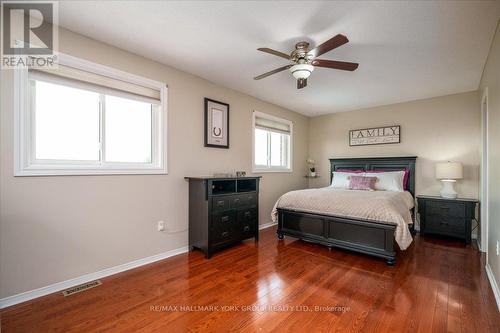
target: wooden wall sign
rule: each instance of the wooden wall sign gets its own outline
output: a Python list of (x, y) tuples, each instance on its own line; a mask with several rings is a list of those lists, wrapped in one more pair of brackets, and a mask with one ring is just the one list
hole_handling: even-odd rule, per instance
[(394, 126), (380, 127), (363, 129), (349, 130), (349, 145), (352, 146), (373, 145), (382, 144), (389, 144), (400, 143), (400, 125), (396, 125)]

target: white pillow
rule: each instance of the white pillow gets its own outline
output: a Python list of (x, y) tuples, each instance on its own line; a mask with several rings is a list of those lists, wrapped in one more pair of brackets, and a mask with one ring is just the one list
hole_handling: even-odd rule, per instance
[(331, 187), (341, 189), (348, 189), (349, 187), (349, 181), (350, 183), (349, 177), (354, 175), (355, 176), (361, 176), (365, 174), (361, 173), (341, 172), (337, 172), (335, 171), (331, 173), (333, 174), (332, 180)]
[(404, 171), (390, 171), (388, 172), (368, 172), (364, 173), (364, 176), (369, 177), (377, 177), (377, 181), (375, 184), (375, 190), (390, 191), (400, 192), (404, 192), (403, 179), (404, 181)]

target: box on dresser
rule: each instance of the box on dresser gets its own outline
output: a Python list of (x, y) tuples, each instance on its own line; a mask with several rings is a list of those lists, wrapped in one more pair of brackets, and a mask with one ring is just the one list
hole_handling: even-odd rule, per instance
[(249, 238), (254, 238), (257, 242), (259, 234), (258, 206), (259, 184), (260, 177), (185, 177), (189, 182), (189, 249), (198, 249), (204, 252), (207, 259), (211, 257), (214, 252)]
[(467, 245), (471, 242), (472, 221), (476, 219), (476, 207), (480, 202), (475, 199), (467, 199), (461, 198), (453, 199), (449, 199), (436, 196), (417, 196), (418, 205), (418, 209), (420, 217), (420, 233), (424, 236), (427, 234), (434, 234), (453, 237), (463, 239)]

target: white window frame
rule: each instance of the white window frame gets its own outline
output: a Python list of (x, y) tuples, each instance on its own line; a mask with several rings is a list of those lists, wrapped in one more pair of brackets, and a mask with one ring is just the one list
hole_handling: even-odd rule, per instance
[[(252, 118), (252, 169), (253, 173), (289, 173), (293, 172), (293, 122), (289, 120), (271, 115), (261, 112), (257, 111), (253, 111)], [(265, 167), (255, 164), (255, 129), (256, 117), (260, 117), (279, 122), (286, 124), (290, 126), (290, 136), (288, 146), (289, 151), (288, 154), (288, 167), (267, 166)], [(270, 151), (268, 147), (268, 154)], [(268, 140), (268, 146), (270, 143)], [(268, 160), (270, 158), (268, 155)]]
[(160, 91), (160, 106), (159, 111), (152, 114), (152, 159), (151, 163), (106, 162), (102, 161), (93, 162), (81, 161), (35, 160), (34, 113), (30, 104), (30, 82), (27, 68), (19, 68), (14, 71), (14, 176), (48, 176), (71, 175), (94, 175), (133, 174), (167, 174), (167, 135), (166, 131), (167, 113), (167, 98), (168, 88), (165, 83), (137, 76), (129, 73), (64, 54), (57, 54), (59, 64), (102, 75), (115, 79), (151, 88)]

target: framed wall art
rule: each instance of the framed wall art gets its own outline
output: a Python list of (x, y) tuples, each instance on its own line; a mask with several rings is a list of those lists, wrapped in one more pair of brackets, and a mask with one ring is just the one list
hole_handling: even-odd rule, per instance
[(375, 145), (382, 144), (391, 144), (400, 143), (400, 125), (393, 125), (395, 126), (378, 127), (374, 128), (358, 129), (349, 131), (349, 145), (352, 146)]
[(205, 129), (204, 133), (205, 137), (204, 142), (205, 147), (222, 148), (229, 149), (229, 104), (228, 104), (205, 98), (204, 101)]

